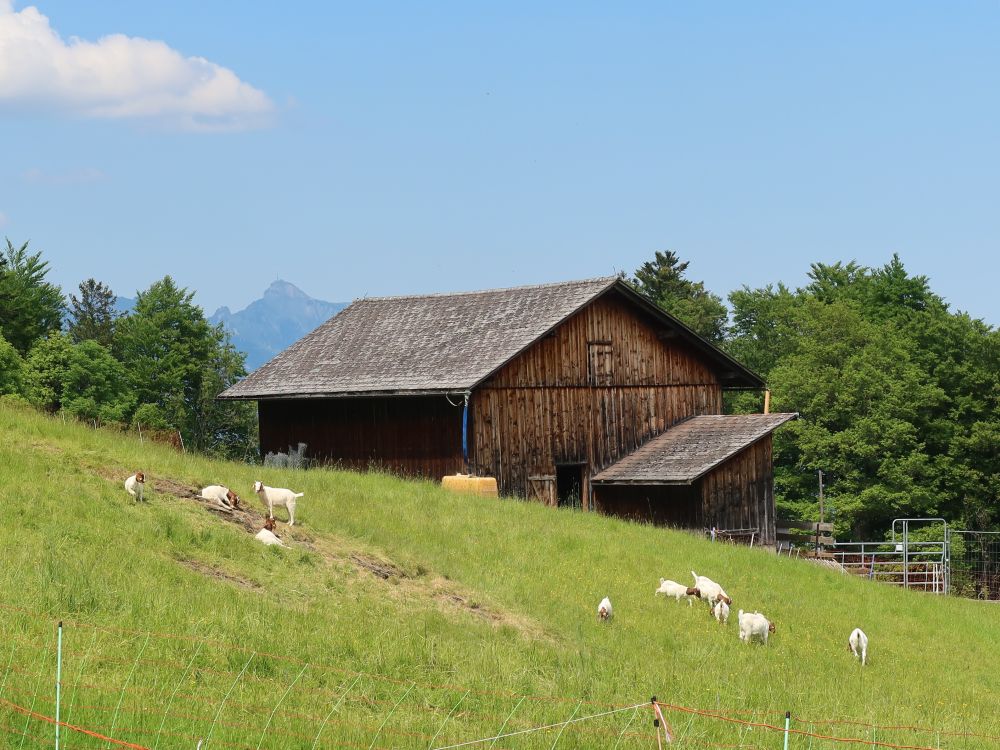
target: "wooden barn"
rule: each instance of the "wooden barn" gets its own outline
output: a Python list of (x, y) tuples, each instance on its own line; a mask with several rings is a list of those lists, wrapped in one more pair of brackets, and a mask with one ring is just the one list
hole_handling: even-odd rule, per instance
[(728, 389), (764, 389), (761, 378), (647, 300), (621, 279), (610, 278), (455, 294), (360, 299), (225, 392), (219, 398), (257, 400), (262, 455), (305, 441), (310, 457), (361, 471), (375, 467), (404, 475), (434, 478), (461, 472), (496, 477), (501, 493), (664, 524), (703, 528), (757, 528), (763, 543), (775, 541), (771, 432), (795, 414), (722, 415), (722, 393)]

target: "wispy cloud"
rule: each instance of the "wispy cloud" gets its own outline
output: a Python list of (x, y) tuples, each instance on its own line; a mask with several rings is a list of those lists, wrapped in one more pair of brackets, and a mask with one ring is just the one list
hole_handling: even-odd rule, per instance
[[(2, 211), (0, 211), (0, 228), (5, 227), (8, 223), (8, 218), (6, 214)], [(0, 0), (1, 4), (3, 0)]]
[(51, 26), (48, 18), (32, 5), (15, 12), (11, 0), (0, 0), (0, 107), (57, 112), (86, 117), (115, 119), (126, 118), (150, 120), (181, 129), (205, 131), (246, 129), (266, 125), (275, 109), (271, 99), (262, 91), (241, 80), (234, 72), (202, 57), (186, 57), (162, 42), (113, 33), (94, 42), (71, 37), (65, 41)]
[(22, 176), (25, 181), (32, 184), (47, 185), (73, 185), (95, 183), (107, 179), (107, 175), (102, 170), (91, 167), (74, 169), (56, 172), (52, 172), (37, 168), (32, 168), (25, 171)]

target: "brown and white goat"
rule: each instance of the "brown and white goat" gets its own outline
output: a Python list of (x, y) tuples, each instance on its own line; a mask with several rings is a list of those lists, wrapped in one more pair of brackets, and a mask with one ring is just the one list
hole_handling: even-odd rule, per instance
[(144, 488), (145, 478), (143, 472), (137, 471), (126, 479), (124, 483), (124, 487), (129, 494), (138, 501), (144, 500)]
[(240, 499), (237, 494), (227, 487), (219, 485), (211, 485), (201, 489), (201, 497), (210, 500), (214, 500), (224, 507), (231, 509), (239, 509)]
[(687, 599), (689, 606), (692, 606), (694, 599), (700, 598), (701, 594), (700, 590), (696, 587), (687, 587), (671, 580), (661, 578), (659, 587), (653, 594), (661, 594), (674, 597), (678, 604), (682, 597)]
[(267, 545), (286, 546), (273, 531), (276, 527), (276, 521), (271, 517), (265, 517), (264, 528), (259, 531), (255, 536), (256, 539)]

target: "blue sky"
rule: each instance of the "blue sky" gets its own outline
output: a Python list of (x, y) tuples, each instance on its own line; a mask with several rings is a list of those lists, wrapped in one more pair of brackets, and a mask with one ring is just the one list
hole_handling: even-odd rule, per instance
[(672, 249), (691, 262), (690, 275), (721, 295), (742, 285), (802, 284), (811, 261), (851, 260), (877, 266), (898, 251), (911, 272), (925, 274), (952, 305), (1000, 325), (1000, 126), (1000, 3), (775, 3), (523, 4), (423, 3), (81, 2), (0, 0), (0, 235), (32, 242), (53, 264), (52, 278), (68, 290), (90, 275), (128, 296), (168, 273), (194, 290), (205, 309), (243, 307), (279, 276), (314, 296), (337, 302), (364, 295), (447, 291), (581, 278), (634, 269), (658, 249)]

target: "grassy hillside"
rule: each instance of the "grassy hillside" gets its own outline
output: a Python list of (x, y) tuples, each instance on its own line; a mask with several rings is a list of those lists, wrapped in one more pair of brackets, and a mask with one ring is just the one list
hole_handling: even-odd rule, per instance
[[(449, 495), (432, 484), (332, 471), (285, 472), (207, 460), (39, 415), (0, 401), (0, 494), (7, 519), (0, 572), (0, 621), (9, 637), (0, 644), (0, 699), (53, 716), (55, 621), (65, 619), (63, 720), (147, 747), (189, 748), (210, 735), (207, 747), (434, 747), (516, 730), (648, 701), (649, 697), (759, 722), (780, 723), (786, 709), (798, 718), (794, 726), (824, 734), (872, 739), (871, 727), (810, 722), (840, 719), (884, 725), (917, 725), (934, 731), (876, 729), (877, 741), (941, 748), (1000, 747), (1000, 708), (1000, 610), (988, 604), (903, 592), (760, 551), (708, 543), (694, 536), (525, 503)], [(290, 549), (264, 548), (240, 525), (208, 511), (186, 493), (215, 481), (234, 487), (260, 520), (251, 484), (256, 479), (302, 491), (295, 529), (279, 524)], [(558, 739), (558, 747), (655, 747), (647, 708), (570, 725)], [(780, 737), (761, 729), (669, 712), (679, 747), (780, 747)], [(653, 597), (660, 576), (688, 583), (691, 568), (723, 583), (735, 602), (729, 627), (721, 627), (701, 609)], [(52, 727), (0, 703), (0, 747), (51, 746)], [(746, 646), (737, 640), (736, 609), (759, 609), (778, 624), (769, 647)], [(861, 670), (846, 649), (847, 634), (859, 624), (871, 637), (870, 666)], [(136, 505), (123, 491), (121, 480), (138, 467), (147, 472), (147, 504)], [(503, 739), (495, 747), (550, 748), (558, 729)], [(607, 593), (615, 604), (615, 620), (605, 627), (595, 622), (596, 603)], [(107, 743), (71, 731), (63, 734), (66, 748), (105, 747)], [(798, 736), (791, 747), (850, 747)]]

